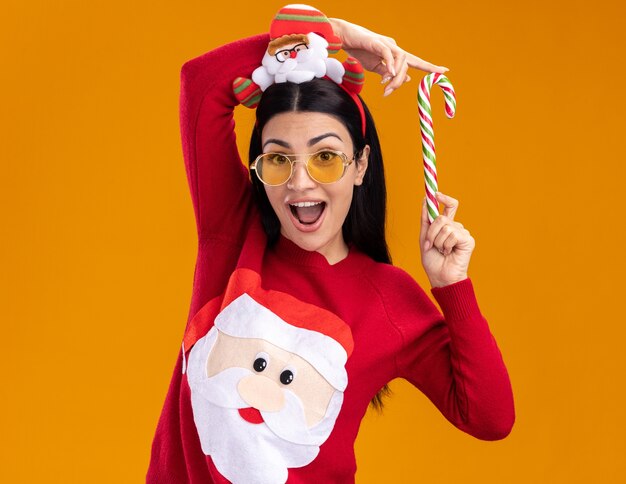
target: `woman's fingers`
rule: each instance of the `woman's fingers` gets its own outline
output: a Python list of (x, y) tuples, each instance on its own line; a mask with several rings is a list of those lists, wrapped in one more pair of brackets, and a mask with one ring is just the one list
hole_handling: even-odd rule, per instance
[(440, 214), (434, 219), (432, 223), (428, 223), (427, 207), (424, 199), (422, 210), (422, 225), (420, 235), (420, 240), (425, 243), (426, 242), (431, 246), (435, 246), (439, 248), (443, 247), (443, 244), (448, 235), (453, 231), (466, 231), (463, 225), (459, 222), (454, 221), (451, 217), (445, 214)]
[(424, 244), (426, 251), (433, 246), (436, 239), (439, 235), (439, 233), (444, 225), (450, 221), (445, 217), (439, 214), (427, 228), (425, 236)]
[(391, 49), (382, 39), (378, 41), (373, 43), (373, 50), (381, 57), (381, 61), (376, 67), (383, 66), (387, 74), (391, 76), (396, 76), (396, 72), (394, 62), (394, 54)]
[(449, 255), (453, 250), (456, 245), (459, 241), (457, 232), (452, 232), (445, 240), (443, 243), (442, 248), (443, 250), (440, 252), (444, 255)]
[[(396, 74), (392, 82), (398, 81), (398, 86), (394, 87), (394, 89), (400, 85), (401, 85), (404, 79), (405, 74), (408, 69), (408, 65), (406, 61), (406, 52), (396, 47), (395, 50), (399, 50), (401, 52), (394, 52), (394, 70)], [(398, 80), (399, 76), (403, 78), (399, 82)]]
[(443, 214), (438, 215), (429, 226), (423, 219), (427, 218), (426, 199), (424, 199), (422, 210), (422, 223), (420, 235), (420, 239), (426, 251), (433, 246), (445, 255), (449, 254), (462, 237), (461, 232), (466, 231), (461, 223), (453, 221), (458, 209), (459, 201), (452, 197), (437, 191), (435, 195), (438, 201), (444, 205)]
[(409, 66), (427, 72), (444, 73), (450, 70), (447, 67), (435, 65), (416, 56), (408, 52), (406, 58)]
[(449, 254), (454, 246), (458, 240), (455, 229), (450, 223), (446, 225), (442, 226), (434, 241), (433, 245), (439, 250), (439, 252), (445, 255)]
[[(393, 69), (397, 75), (390, 75), (387, 73), (379, 73), (382, 77), (382, 84), (390, 81), (383, 95), (387, 96), (410, 79), (410, 76), (407, 74), (409, 67), (419, 69), (428, 72), (432, 72), (443, 73), (448, 71), (448, 68), (441, 66), (437, 66), (418, 57), (403, 50), (393, 43), (389, 48), (389, 52), (391, 52), (394, 60)], [(389, 60), (385, 58), (385, 64), (389, 65)]]
[(423, 244), (426, 251), (433, 246), (441, 253), (446, 255), (450, 253), (453, 247), (457, 244), (465, 230), (460, 223), (454, 221), (443, 215), (439, 215), (426, 230)]
[(436, 192), (435, 196), (438, 200), (440, 202), (444, 205), (443, 215), (453, 220), (456, 214), (459, 204), (458, 200), (451, 197), (440, 192)]
[[(385, 72), (379, 72), (382, 78), (381, 80), (381, 84), (385, 84), (392, 80), (394, 76), (390, 76), (387, 72), (385, 68), (382, 69)], [(403, 82), (404, 83), (410, 82), (412, 80), (411, 76), (407, 74)]]
[(389, 73), (389, 69), (388, 69), (385, 61), (381, 60), (377, 66), (372, 71), (378, 73), (381, 77), (381, 84), (384, 84), (390, 81), (394, 77)]
[(385, 35), (378, 34), (366, 28), (341, 19), (329, 18), (333, 28), (342, 40), (345, 50), (358, 58), (366, 69), (378, 73), (383, 78), (399, 77), (397, 84), (392, 86), (392, 90), (402, 85), (407, 79), (406, 75), (400, 75), (402, 70), (406, 71), (410, 67), (422, 70), (422, 71), (443, 73), (449, 70), (445, 67), (435, 65), (416, 56), (399, 47), (395, 39)]
[(396, 69), (397, 75), (390, 81), (385, 90), (384, 96), (388, 96), (392, 92), (403, 84), (405, 81), (408, 69), (408, 65), (406, 61), (406, 55), (401, 55), (397, 60), (396, 65)]

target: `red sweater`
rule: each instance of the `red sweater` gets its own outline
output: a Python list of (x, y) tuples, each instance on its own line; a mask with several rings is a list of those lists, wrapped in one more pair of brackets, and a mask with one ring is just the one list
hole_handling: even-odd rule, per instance
[(482, 440), (504, 439), (514, 423), (514, 408), (510, 382), (499, 349), (478, 306), (470, 278), (431, 291), (443, 311), (443, 315), (409, 274), (391, 265), (377, 263), (352, 246), (347, 258), (332, 266), (318, 252), (307, 252), (282, 236), (275, 247), (269, 250), (253, 203), (248, 172), (241, 162), (235, 142), (233, 111), (237, 103), (232, 91), (232, 82), (237, 76), (248, 77), (259, 64), (270, 38), (263, 34), (226, 45), (185, 63), (182, 69), (180, 117), (184, 157), (197, 223), (199, 243), (191, 306), (185, 336), (184, 355), (178, 358), (153, 443), (148, 483), (229, 482), (220, 475), (210, 455), (205, 454), (197, 426), (198, 408), (193, 406), (188, 373), (182, 373), (194, 344), (212, 328), (214, 316), (220, 311), (232, 271), (245, 268), (259, 274), (263, 289), (284, 292), (303, 302), (333, 313), (349, 326), (354, 347), (345, 364), (347, 381), (340, 410), (329, 436), (319, 447), (319, 455), (302, 467), (289, 467), (287, 482), (353, 482), (356, 466), (353, 446), (361, 421), (373, 396), (387, 383), (397, 377), (405, 378), (422, 391), (454, 426)]

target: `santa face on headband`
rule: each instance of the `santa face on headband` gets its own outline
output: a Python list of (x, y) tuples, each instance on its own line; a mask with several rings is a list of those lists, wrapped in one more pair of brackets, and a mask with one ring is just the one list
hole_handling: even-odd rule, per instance
[(289, 82), (300, 83), (327, 76), (337, 83), (341, 84), (345, 69), (337, 59), (328, 58), (328, 42), (322, 37), (314, 33), (306, 34), (295, 34), (285, 35), (271, 41), (262, 61), (262, 65), (253, 72), (252, 79), (263, 91), (273, 83)]
[(330, 435), (342, 404), (347, 377), (344, 367), (347, 355), (341, 344), (320, 332), (291, 325), (245, 293), (227, 305), (215, 319), (215, 326), (191, 349), (187, 371), (194, 419), (204, 454), (210, 455), (217, 470), (233, 483), (285, 483), (289, 468), (302, 467), (313, 461), (319, 452), (319, 447)]

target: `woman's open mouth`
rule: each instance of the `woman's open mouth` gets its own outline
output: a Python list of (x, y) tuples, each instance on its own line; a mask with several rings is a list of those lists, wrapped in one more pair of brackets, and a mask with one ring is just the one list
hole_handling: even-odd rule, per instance
[(290, 203), (289, 206), (294, 224), (299, 230), (308, 232), (316, 230), (321, 223), (325, 211), (326, 203), (321, 201), (307, 201), (301, 202)]

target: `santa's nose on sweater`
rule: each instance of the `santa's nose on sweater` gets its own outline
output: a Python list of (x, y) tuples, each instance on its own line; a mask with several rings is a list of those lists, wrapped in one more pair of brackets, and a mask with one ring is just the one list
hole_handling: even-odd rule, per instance
[(293, 51), (290, 52), (290, 57), (292, 58), (296, 58), (297, 54), (297, 52)]
[(275, 412), (279, 411), (284, 407), (285, 401), (283, 390), (272, 380), (264, 376), (256, 375), (250, 375), (241, 379), (237, 386), (238, 391), (242, 399), (249, 405), (261, 411), (270, 412)]

